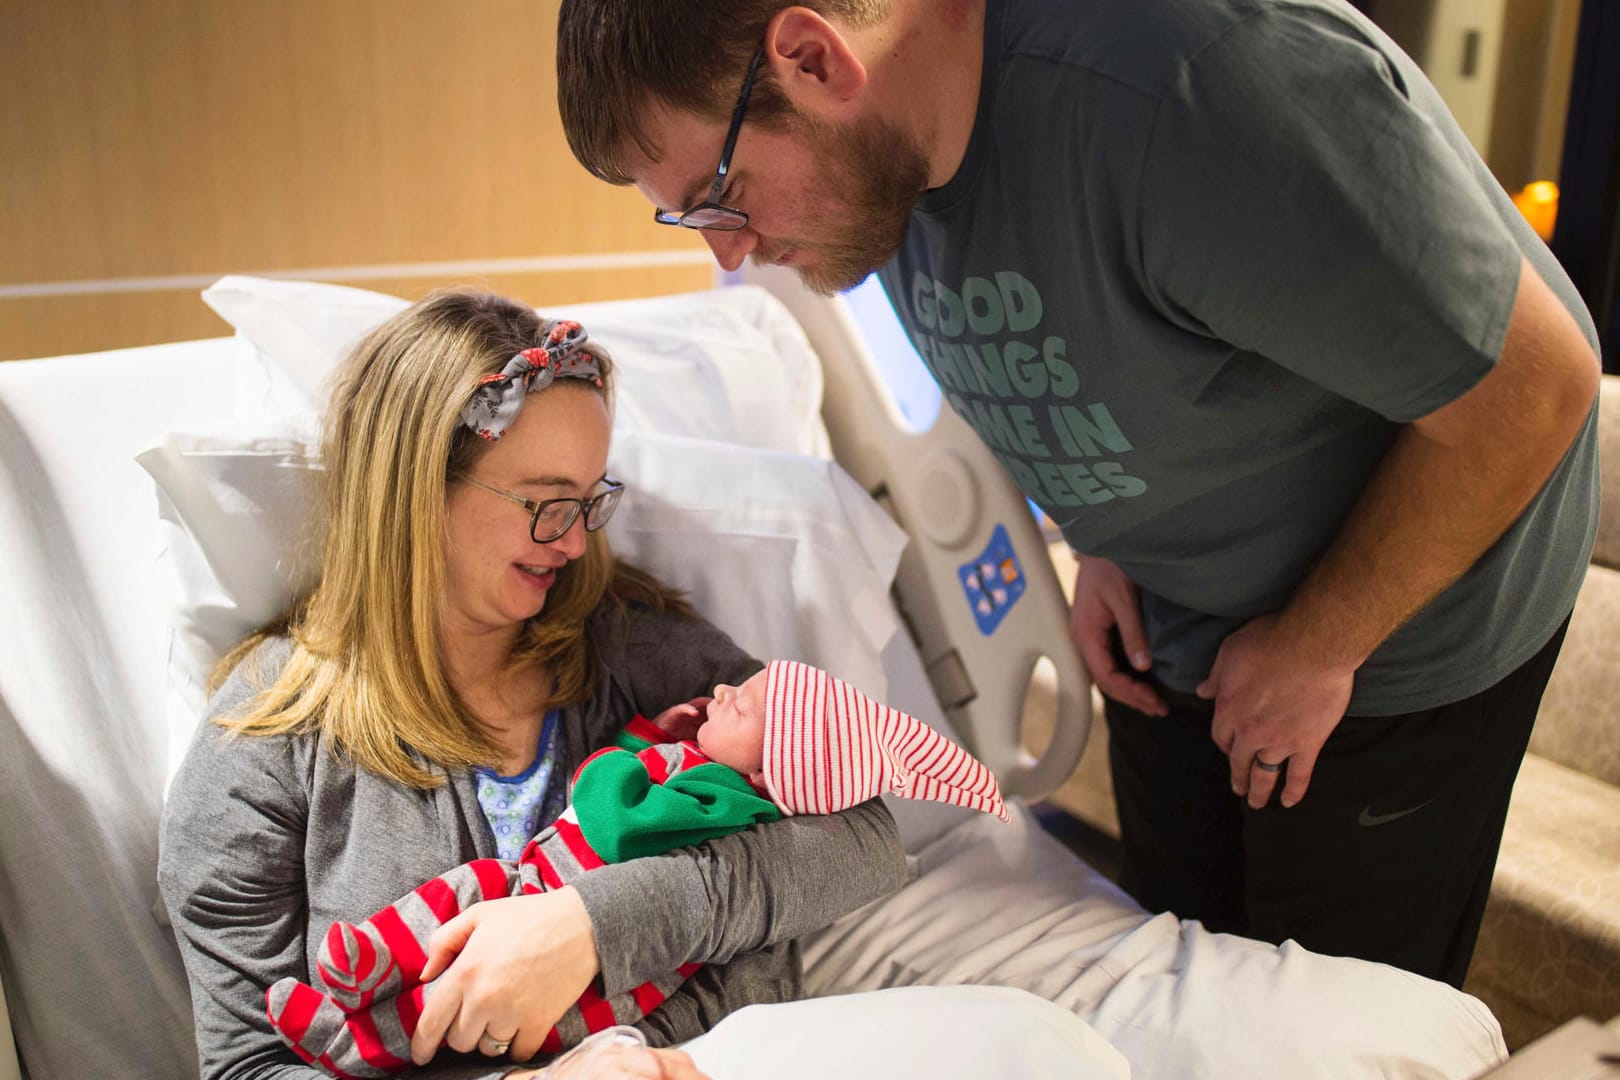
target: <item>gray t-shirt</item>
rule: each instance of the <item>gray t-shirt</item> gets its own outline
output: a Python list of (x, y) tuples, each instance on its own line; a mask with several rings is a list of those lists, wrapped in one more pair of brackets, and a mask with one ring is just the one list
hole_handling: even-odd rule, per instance
[[(1567, 277), (1500, 190), (1417, 67), (1371, 24), (1339, 0), (990, 0), (979, 116), (958, 175), (918, 201), (903, 248), (880, 274), (897, 312), (947, 398), (1078, 551), (1115, 560), (1139, 585), (1158, 678), (1187, 692), (1205, 677), (1223, 638), (1247, 619), (1282, 607), (1339, 528), (1400, 426), (1459, 397), (1487, 373), (1501, 350), (1524, 253), (1596, 343), (1595, 330)], [(1358, 672), (1351, 713), (1390, 716), (1458, 700), (1488, 687), (1537, 652), (1572, 608), (1596, 528), (1595, 422), (1591, 422), (1526, 514), (1467, 574), (1388, 639)]]

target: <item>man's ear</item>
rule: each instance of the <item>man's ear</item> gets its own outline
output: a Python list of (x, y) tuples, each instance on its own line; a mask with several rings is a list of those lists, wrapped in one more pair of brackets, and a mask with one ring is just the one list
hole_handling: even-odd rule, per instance
[(790, 102), (803, 111), (823, 115), (853, 101), (867, 86), (867, 70), (840, 31), (819, 14), (807, 8), (794, 6), (779, 11), (767, 25), (764, 43), (766, 64), (771, 68), (777, 84)]

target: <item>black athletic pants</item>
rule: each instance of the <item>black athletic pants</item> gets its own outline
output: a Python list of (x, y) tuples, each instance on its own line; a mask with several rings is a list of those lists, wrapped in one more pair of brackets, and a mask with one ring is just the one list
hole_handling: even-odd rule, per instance
[(1469, 699), (1394, 718), (1346, 716), (1326, 742), (1307, 793), (1297, 806), (1285, 810), (1276, 799), (1255, 812), (1231, 792), (1228, 762), (1210, 738), (1211, 703), (1160, 689), (1172, 711), (1166, 719), (1148, 716), (1110, 700), (1107, 705), (1111, 764), (1124, 844), (1120, 884), (1151, 910), (1199, 919), (1211, 930), (1233, 932), (1277, 943), (1291, 938), (1318, 952), (1382, 961), (1460, 986), (1472, 955), (1491, 881), (1512, 788), (1542, 695), (1567, 628), (1567, 621), (1537, 655), (1493, 686)]

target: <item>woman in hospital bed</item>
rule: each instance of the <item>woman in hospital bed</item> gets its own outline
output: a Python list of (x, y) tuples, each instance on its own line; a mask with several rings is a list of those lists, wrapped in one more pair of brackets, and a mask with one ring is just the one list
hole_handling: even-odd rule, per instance
[[(225, 674), (167, 800), (159, 881), (189, 974), (203, 1076), (319, 1076), (282, 1045), (265, 1017), (264, 989), (283, 977), (310, 978), (320, 937), (334, 921), (359, 921), (447, 867), (499, 854), (488, 820), (503, 797), (526, 801), (531, 828), (560, 811), (564, 765), (603, 747), (626, 718), (749, 676), (759, 665), (645, 574), (613, 563), (598, 533), (613, 490), (606, 480), (609, 364), (562, 325), (543, 325), (529, 309), (487, 296), (435, 296), (388, 321), (363, 341), (335, 383), (325, 436), (326, 538), (321, 582), (276, 629), (249, 639), (220, 665)], [(1006, 987), (900, 988), (867, 995), (852, 1009), (833, 999), (743, 1009), (803, 995), (798, 940), (901, 886), (907, 873), (892, 817), (879, 801), (824, 817), (792, 817), (675, 852), (602, 867), (561, 890), (477, 904), (458, 952), (426, 1003), (412, 1047), (423, 1061), (442, 1043), (472, 1057), (440, 1056), (431, 1075), (497, 1077), (535, 1054), (548, 1028), (588, 986), (612, 995), (692, 961), (705, 966), (637, 1026), (655, 1046), (699, 1037), (692, 1050), (713, 1080), (729, 1080), (767, 1032), (778, 1077), (813, 1068), (850, 1072), (852, 1048), (892, 1045), (904, 1012), (907, 1060), (940, 1076), (1039, 1075), (1013, 1063), (1036, 1042), (1070, 1055), (1068, 1075), (1130, 1076), (1130, 1067), (1073, 1015), (1085, 1004), (1054, 988), (1052, 1003)], [(856, 941), (840, 928), (817, 942), (823, 974), (842, 968), (861, 989), (920, 979), (866, 977)], [(942, 948), (972, 967), (966, 945), (935, 942), (924, 928), (896, 942), (895, 972)], [(1280, 996), (1223, 1002), (1233, 1033), (1262, 1031)], [(1144, 1045), (1177, 1047), (1174, 1060), (1191, 1059), (1176, 1008), (1158, 1009)], [(1100, 977), (1123, 986), (1117, 948), (1083, 977), (1092, 1014), (1121, 999), (1089, 991)], [(687, 1061), (630, 1049), (649, 1076), (687, 1077)], [(1199, 1075), (1233, 1075), (1228, 1046)], [(1265, 1037), (1286, 1048), (1311, 1038), (1283, 1027)], [(1256, 944), (1251, 969), (1287, 952)], [(976, 982), (943, 963), (933, 981)], [(994, 896), (994, 881), (973, 881), (975, 902)], [(1316, 998), (1279, 985), (1307, 1014)], [(469, 402), (487, 406), (480, 423), (463, 421)], [(772, 1022), (772, 1009), (795, 1010), (792, 1024)], [(841, 1038), (827, 1041), (817, 1022), (836, 1025)], [(881, 904), (865, 919), (884, 934)], [(940, 873), (931, 887), (962, 888)]]
[[(160, 882), (190, 978), (204, 1076), (227, 1076), (295, 1061), (264, 1021), (263, 989), (285, 976), (307, 977), (319, 937), (333, 921), (358, 921), (445, 867), (497, 854), (483, 805), (527, 798), (536, 824), (560, 808), (564, 775), (548, 766), (599, 750), (628, 717), (751, 675), (757, 663), (646, 576), (612, 562), (597, 527), (614, 496), (602, 490), (609, 437), (606, 358), (579, 346), (577, 325), (543, 325), (532, 310), (494, 297), (447, 293), (388, 321), (362, 343), (335, 389), (325, 443), (328, 531), (321, 582), (281, 631), (252, 638), (225, 661), (232, 672), (203, 723), (170, 793), (161, 839)], [(693, 1038), (737, 1006), (800, 996), (796, 939), (902, 884), (906, 870), (893, 823), (880, 801), (820, 819), (791, 818), (690, 849), (605, 868), (559, 891), (492, 902), (421, 1016), (417, 1045), (424, 1060), (444, 1037), (454, 1050), (532, 1058), (548, 1026), (597, 976), (610, 995), (693, 961), (707, 965), (642, 1024), (656, 1043)], [(480, 786), (474, 766), (493, 764), (502, 778), (548, 773), (538, 784)], [(484, 485), (542, 500), (527, 515)], [(462, 414), (476, 395), (482, 434), (471, 431)]]

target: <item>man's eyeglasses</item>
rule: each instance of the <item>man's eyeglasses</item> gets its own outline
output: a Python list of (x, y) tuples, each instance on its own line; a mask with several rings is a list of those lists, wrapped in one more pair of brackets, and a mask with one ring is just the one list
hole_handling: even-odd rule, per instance
[(562, 538), (583, 513), (585, 530), (593, 532), (605, 526), (613, 514), (624, 491), (624, 484), (610, 478), (603, 478), (606, 489), (588, 498), (556, 498), (537, 501), (494, 487), (467, 475), (460, 478), (473, 485), (521, 506), (531, 513), (530, 532), (532, 541), (538, 544), (550, 543)]
[(720, 231), (736, 231), (748, 226), (748, 214), (744, 211), (717, 202), (724, 188), (733, 154), (757, 71), (763, 59), (764, 50), (762, 45), (754, 54), (743, 83), (732, 117), (715, 177), (706, 200), (681, 213), (655, 208), (655, 221), (659, 224)]

